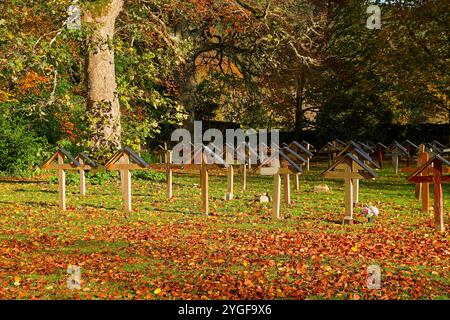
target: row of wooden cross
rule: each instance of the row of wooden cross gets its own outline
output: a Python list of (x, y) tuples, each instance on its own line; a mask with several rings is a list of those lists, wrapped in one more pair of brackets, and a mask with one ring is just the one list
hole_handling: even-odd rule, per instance
[[(173, 197), (173, 169), (200, 170), (200, 179), (202, 206), (202, 212), (208, 215), (209, 211), (209, 169), (227, 169), (227, 192), (225, 196), (226, 201), (233, 199), (234, 189), (234, 175), (235, 167), (239, 168), (241, 175), (241, 184), (244, 191), (246, 187), (246, 179), (248, 170), (252, 169), (252, 162), (240, 163), (234, 156), (231, 160), (224, 155), (217, 155), (207, 146), (203, 145), (199, 148), (194, 148), (190, 155), (189, 164), (173, 164), (173, 152), (162, 146), (158, 148), (164, 155), (164, 162), (157, 164), (148, 164), (135, 152), (128, 147), (119, 151), (104, 165), (104, 169), (111, 171), (119, 171), (121, 175), (121, 186), (124, 202), (124, 211), (132, 211), (131, 170), (144, 170), (151, 169), (166, 172), (166, 195), (169, 199)], [(97, 170), (101, 168), (85, 154), (81, 153), (75, 157), (63, 148), (59, 148), (42, 166), (43, 169), (58, 170), (59, 198), (59, 208), (66, 211), (66, 189), (65, 174), (67, 170), (79, 171), (80, 177), (80, 191), (81, 195), (86, 195), (85, 172), (91, 170)], [(289, 173), (293, 174), (295, 178), (294, 186), (298, 191), (298, 173), (303, 170), (292, 159), (296, 159), (309, 168), (309, 160), (312, 156), (312, 145), (305, 143), (300, 144), (294, 141), (290, 146), (286, 145), (281, 148), (277, 146), (271, 147), (265, 146), (272, 154), (276, 150), (280, 150), (280, 156), (289, 164), (294, 166), (294, 171), (289, 171), (287, 165), (283, 168), (276, 167), (278, 163), (272, 164), (273, 156), (263, 160), (257, 169), (262, 169), (262, 174), (278, 176)], [(290, 203), (289, 183), (285, 184), (286, 201)], [(257, 151), (249, 147), (249, 152), (259, 157)], [(273, 165), (275, 170), (267, 171), (267, 165)], [(279, 212), (279, 200), (278, 207), (273, 209)], [(215, 160), (211, 163), (211, 157)], [(285, 154), (287, 149), (289, 155)], [(294, 149), (301, 153), (296, 153)], [(279, 193), (276, 198), (279, 199)]]
[[(386, 156), (390, 156), (392, 163), (392, 167), (396, 175), (399, 171), (399, 163), (402, 158), (406, 161), (406, 167), (410, 166), (411, 159), (419, 152), (419, 146), (409, 140), (405, 140), (402, 144), (397, 141), (393, 141), (390, 145), (387, 146), (380, 142), (377, 143), (356, 141), (349, 141), (358, 145), (360, 149), (366, 152), (367, 154), (375, 156), (379, 168), (383, 169), (383, 158)], [(336, 139), (331, 142), (327, 142), (324, 146), (317, 151), (316, 155), (325, 155), (328, 157), (329, 165), (335, 160), (337, 156), (348, 144), (338, 139)], [(450, 153), (450, 149), (448, 149), (443, 145), (434, 139), (432, 142), (426, 143), (424, 145), (427, 152), (431, 155), (446, 153)]]
[[(437, 231), (444, 231), (443, 189), (442, 184), (450, 181), (450, 175), (445, 175), (450, 173), (450, 162), (441, 154), (446, 153), (450, 153), (450, 149), (446, 149), (441, 145), (437, 146), (437, 141), (430, 144), (423, 144), (416, 147), (412, 142), (407, 141), (407, 146), (395, 142), (389, 147), (395, 156), (395, 150), (402, 152), (409, 157), (417, 151), (417, 167), (412, 167), (408, 166), (401, 170), (410, 174), (407, 180), (416, 184), (415, 197), (422, 200), (422, 210), (428, 213), (430, 209), (429, 200), (429, 184), (433, 182), (434, 198), (434, 223)], [(339, 178), (344, 179), (345, 201), (345, 215), (343, 223), (352, 223), (353, 219), (353, 205), (358, 202), (359, 179), (375, 179), (377, 176), (373, 169), (380, 168), (381, 161), (378, 164), (371, 160), (370, 155), (361, 149), (361, 145), (355, 142), (351, 142), (337, 154), (327, 170), (322, 174), (327, 178)], [(394, 160), (398, 166), (398, 158)]]
[[(295, 141), (288, 145), (265, 147), (271, 150), (271, 156), (265, 159), (258, 156), (258, 164), (252, 169), (250, 160), (244, 164), (238, 162), (236, 158), (224, 160), (225, 154), (218, 156), (210, 149), (203, 145), (192, 152), (190, 160), (201, 158), (200, 164), (174, 164), (172, 160), (172, 151), (165, 146), (159, 148), (164, 153), (164, 162), (159, 164), (148, 164), (139, 155), (129, 148), (125, 148), (119, 151), (105, 164), (104, 169), (112, 171), (120, 171), (125, 211), (132, 211), (131, 176), (130, 170), (141, 170), (150, 169), (166, 171), (166, 198), (173, 198), (173, 169), (188, 169), (200, 171), (200, 179), (202, 206), (202, 213), (209, 214), (208, 189), (209, 169), (227, 169), (227, 187), (226, 200), (232, 200), (234, 191), (234, 176), (235, 166), (240, 169), (242, 189), (246, 190), (246, 177), (248, 171), (259, 174), (274, 176), (272, 217), (280, 219), (281, 189), (282, 184), (284, 188), (284, 199), (286, 204), (291, 204), (290, 179), (292, 175), (294, 183), (294, 190), (299, 191), (299, 176), (303, 171), (303, 166), (309, 171), (309, 161), (313, 157), (314, 147), (306, 142), (299, 143)], [(339, 142), (341, 147), (335, 148), (336, 142), (329, 144), (336, 153), (330, 165), (322, 174), (326, 178), (344, 180), (345, 202), (345, 215), (342, 223), (349, 224), (353, 222), (354, 205), (359, 202), (359, 180), (364, 179), (374, 180), (377, 176), (374, 170), (380, 167), (380, 161), (374, 162), (371, 157), (362, 144), (352, 141), (342, 147), (343, 142)], [(401, 171), (410, 173), (409, 181), (417, 184), (416, 189), (416, 198), (422, 198), (422, 210), (429, 212), (429, 184), (434, 183), (434, 200), (435, 226), (438, 231), (444, 231), (443, 198), (442, 183), (450, 181), (450, 176), (444, 174), (449, 172), (450, 162), (440, 154), (447, 151), (443, 148), (439, 150), (435, 145), (427, 145), (423, 144), (418, 147), (417, 167), (406, 167)], [(85, 171), (100, 169), (98, 165), (83, 152), (74, 157), (64, 149), (60, 147), (52, 157), (43, 164), (43, 169), (58, 170), (59, 184), (59, 205), (62, 210), (66, 210), (65, 171), (70, 170), (80, 171), (80, 195), (86, 195)], [(408, 156), (414, 152), (414, 144), (408, 142), (409, 148), (396, 142), (390, 145), (391, 150), (407, 150)], [(214, 163), (210, 163), (208, 156), (214, 158)], [(256, 149), (248, 152), (258, 154)], [(429, 149), (434, 151), (431, 155)]]

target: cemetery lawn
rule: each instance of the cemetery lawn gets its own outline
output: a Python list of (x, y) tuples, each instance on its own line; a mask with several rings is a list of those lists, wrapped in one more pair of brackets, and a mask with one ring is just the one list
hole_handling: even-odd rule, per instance
[[(117, 183), (108, 183), (102, 186), (87, 185), (88, 196), (80, 198), (77, 185), (67, 186), (67, 211), (63, 212), (58, 209), (57, 185), (48, 183), (48, 177), (30, 180), (0, 178), (0, 299), (384, 299), (450, 299), (450, 232), (436, 233), (433, 226), (433, 213), (422, 213), (420, 201), (414, 198), (414, 186), (406, 181), (406, 174), (392, 175), (390, 166), (383, 170), (376, 181), (361, 181), (360, 202), (373, 204), (380, 209), (380, 216), (373, 224), (357, 212), (355, 226), (343, 226), (339, 223), (343, 216), (343, 181), (325, 180), (332, 189), (332, 193), (313, 193), (314, 186), (324, 182), (319, 175), (323, 168), (316, 168), (300, 177), (300, 192), (292, 191), (292, 205), (282, 204), (282, 220), (274, 222), (271, 218), (271, 204), (255, 202), (255, 195), (267, 192), (272, 193), (273, 181), (271, 177), (250, 176), (247, 181), (248, 190), (242, 193), (238, 174), (235, 179), (235, 199), (225, 203), (226, 181), (225, 172), (210, 175), (210, 216), (202, 216), (198, 173), (174, 173), (174, 199), (165, 200), (165, 183), (133, 181), (133, 213), (122, 213), (122, 197)], [(381, 289), (367, 290), (367, 266), (377, 264), (382, 270)], [(67, 290), (67, 266), (81, 266), (81, 290)], [(444, 187), (445, 223), (449, 229), (450, 187), (447, 183)], [(431, 186), (430, 203), (433, 203)]]

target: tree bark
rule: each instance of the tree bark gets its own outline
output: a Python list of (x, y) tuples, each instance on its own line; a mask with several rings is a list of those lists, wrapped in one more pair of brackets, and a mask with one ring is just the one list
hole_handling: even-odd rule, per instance
[(113, 41), (115, 29), (115, 22), (123, 7), (124, 0), (110, 0), (100, 12), (95, 14), (87, 12), (87, 22), (91, 24), (93, 29), (89, 41), (88, 64), (87, 70), (88, 79), (87, 117), (89, 129), (89, 146), (90, 150), (95, 157), (100, 160), (105, 160), (115, 151), (121, 147), (121, 136), (120, 107), (118, 98), (117, 87), (115, 72)]

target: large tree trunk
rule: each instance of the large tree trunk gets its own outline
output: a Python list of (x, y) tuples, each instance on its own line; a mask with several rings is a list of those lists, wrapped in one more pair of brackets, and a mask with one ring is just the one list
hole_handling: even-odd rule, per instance
[(124, 0), (110, 0), (100, 12), (93, 13), (87, 12), (87, 21), (91, 24), (93, 29), (89, 40), (88, 65), (87, 69), (88, 75), (88, 84), (87, 117), (89, 128), (89, 146), (90, 150), (95, 157), (100, 160), (104, 160), (109, 157), (112, 152), (120, 148), (121, 144), (120, 140), (121, 136), (120, 111), (115, 73), (114, 52), (112, 41), (114, 36), (115, 22), (123, 7)]
[(305, 126), (305, 117), (303, 109), (304, 96), (305, 78), (304, 74), (303, 73), (296, 75), (296, 94), (295, 117), (295, 131), (296, 139), (299, 139), (303, 130)]

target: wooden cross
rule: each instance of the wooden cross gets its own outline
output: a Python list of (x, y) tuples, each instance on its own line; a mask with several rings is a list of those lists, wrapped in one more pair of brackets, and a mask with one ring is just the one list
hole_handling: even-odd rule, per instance
[(419, 147), (415, 144), (409, 140), (406, 140), (403, 144), (402, 146), (407, 150), (409, 155), (407, 158), (407, 162), (406, 166), (409, 167), (410, 165), (410, 160), (412, 155), (417, 153), (419, 149)]
[(395, 174), (398, 174), (399, 162), (399, 157), (403, 155), (409, 157), (409, 154), (407, 150), (401, 144), (396, 141), (395, 141), (389, 146), (388, 150), (391, 152), (392, 158), (392, 165), (394, 169)]
[[(41, 167), (48, 170), (58, 170), (58, 183), (59, 205), (60, 210), (66, 210), (66, 185), (65, 176), (66, 178), (65, 170), (79, 170), (85, 167), (81, 164), (67, 151), (63, 148), (59, 148), (48, 160), (43, 163)], [(69, 160), (69, 163), (65, 163), (65, 160)], [(57, 163), (53, 162), (57, 159)]]
[(336, 157), (336, 154), (342, 150), (342, 147), (339, 147), (339, 145), (337, 141), (332, 141), (334, 142), (328, 142), (316, 153), (319, 154), (324, 154), (328, 156), (328, 161), (330, 166)]
[(132, 200), (131, 175), (130, 170), (147, 169), (148, 165), (139, 155), (132, 150), (130, 148), (126, 147), (115, 154), (105, 165), (105, 170), (116, 171), (120, 171), (122, 179), (122, 191), (124, 199), (124, 212), (132, 212)]
[[(307, 161), (287, 146), (280, 149), (278, 147), (278, 151), (260, 164), (254, 171), (258, 171), (262, 175), (269, 175), (274, 177), (273, 205), (272, 210), (272, 215), (273, 219), (280, 219), (281, 189), (281, 178), (283, 175), (284, 181), (284, 192), (286, 205), (291, 203), (290, 186), (290, 174), (294, 175), (304, 171), (299, 164), (297, 164), (295, 160), (300, 161), (304, 165)], [(266, 166), (270, 165), (270, 167)]]
[(353, 222), (354, 196), (355, 180), (366, 179), (373, 179), (377, 177), (376, 173), (364, 163), (351, 153), (346, 153), (337, 158), (329, 168), (321, 174), (326, 178), (335, 179), (335, 178), (344, 179), (344, 190), (345, 194), (344, 198), (345, 208), (345, 216), (343, 220), (343, 224), (352, 224)]
[[(440, 232), (445, 231), (444, 222), (443, 195), (442, 183), (450, 182), (450, 175), (443, 175), (443, 173), (450, 173), (449, 166), (450, 168), (450, 162), (441, 156), (439, 155), (435, 155), (414, 172), (407, 180), (414, 183), (433, 183), (434, 189), (434, 221), (436, 230)], [(443, 170), (443, 166), (446, 166), (446, 170)]]
[(368, 154), (372, 154), (376, 151), (371, 146), (366, 143), (360, 141), (358, 142), (357, 143), (364, 152), (365, 150)]
[(304, 139), (301, 144), (309, 153), (305, 153), (309, 156), (302, 155), (307, 161), (306, 166), (305, 166), (307, 171), (310, 171), (310, 160), (313, 156), (314, 154), (312, 153), (316, 152), (314, 145), (313, 145), (306, 141)]
[[(185, 164), (173, 164), (173, 151), (166, 151), (166, 157), (165, 164), (150, 164), (146, 167), (156, 170), (165, 170), (166, 174), (166, 195), (169, 199), (173, 197), (173, 169), (194, 170), (200, 170), (200, 186), (201, 190), (202, 212), (207, 215), (209, 214), (209, 169), (223, 168), (227, 168), (228, 166), (222, 158), (214, 153), (211, 149), (203, 145), (197, 148), (191, 149), (192, 144), (188, 142), (187, 148), (183, 148), (183, 152), (190, 152), (189, 157), (189, 163)], [(210, 163), (210, 159), (206, 158), (208, 154), (212, 158), (215, 163)], [(196, 159), (201, 161), (193, 161)], [(197, 163), (194, 162), (201, 162)]]
[[(338, 158), (348, 153), (350, 153), (360, 160), (366, 163), (367, 161), (368, 166), (374, 168), (378, 168), (378, 164), (377, 164), (371, 159), (370, 155), (360, 148), (360, 145), (353, 141), (350, 141), (346, 147), (337, 155)], [(353, 179), (352, 183), (353, 197), (352, 199), (354, 204), (357, 204), (359, 201), (359, 179)], [(353, 169), (357, 170), (356, 168)]]
[(172, 166), (173, 154), (171, 150), (167, 150), (165, 155), (166, 173), (166, 197), (170, 200), (173, 196), (173, 173)]
[(441, 150), (446, 148), (447, 147), (436, 140), (433, 140), (430, 144), (436, 149), (440, 150), (441, 152)]
[[(284, 144), (283, 145), (288, 147), (292, 149), (295, 153), (301, 156), (306, 162), (306, 170), (309, 171), (310, 169), (310, 160), (313, 156), (313, 154), (310, 150), (314, 147), (312, 145), (304, 141), (303, 144), (298, 143), (297, 141), (293, 141), (290, 145)], [(294, 177), (294, 187), (295, 191), (299, 191), (299, 174), (295, 174)]]
[(163, 159), (164, 160), (166, 160), (165, 157), (166, 157), (166, 153), (168, 150), (167, 143), (165, 142), (161, 145), (159, 145), (151, 152), (158, 157), (159, 161), (160, 164), (164, 163)]
[(383, 144), (380, 142), (376, 144), (376, 150), (377, 158), (380, 170), (381, 169), (383, 168), (383, 151), (387, 149), (389, 147), (387, 147)]
[[(425, 213), (429, 211), (429, 183), (425, 182), (426, 183), (417, 183), (415, 190), (415, 197), (418, 199), (422, 198), (422, 209)], [(417, 163), (417, 167), (407, 167), (402, 169), (402, 172), (413, 173), (419, 168), (429, 161), (429, 155), (424, 144), (419, 146), (419, 151)], [(423, 171), (420, 175), (426, 174), (428, 170), (432, 170), (430, 168)]]

